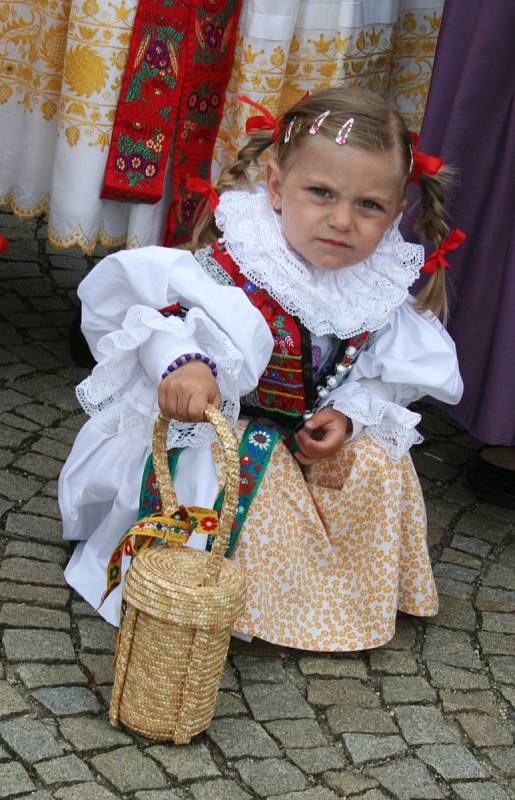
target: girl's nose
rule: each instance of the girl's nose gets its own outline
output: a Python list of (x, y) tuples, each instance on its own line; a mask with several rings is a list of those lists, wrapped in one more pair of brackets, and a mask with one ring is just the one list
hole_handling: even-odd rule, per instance
[(349, 230), (352, 226), (354, 214), (352, 204), (348, 202), (343, 201), (339, 202), (333, 207), (330, 222), (331, 226), (338, 230), (343, 230), (341, 231)]

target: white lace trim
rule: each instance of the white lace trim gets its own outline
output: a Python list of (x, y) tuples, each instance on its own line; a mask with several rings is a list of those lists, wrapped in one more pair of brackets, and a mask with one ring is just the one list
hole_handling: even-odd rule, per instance
[(288, 245), (282, 234), (277, 215), (272, 208), (265, 191), (261, 188), (255, 192), (243, 191), (230, 191), (223, 193), (215, 213), (217, 226), (222, 230), (227, 250), (244, 275), (259, 287), (264, 289), (290, 314), (297, 316), (310, 331), (317, 335), (333, 334), (343, 339), (366, 331), (376, 331), (385, 325), (392, 311), (402, 304), (408, 294), (408, 289), (418, 277), (424, 261), (423, 246), (405, 242), (398, 229), (400, 218), (389, 228), (376, 250), (368, 259), (353, 266), (334, 271), (316, 268), (301, 259)]
[[(165, 318), (156, 311), (145, 306), (135, 305), (128, 310), (121, 329), (111, 332), (100, 339), (97, 346), (98, 351), (103, 357), (89, 376), (76, 387), (77, 398), (84, 410), (104, 432), (111, 435), (129, 431), (147, 441), (151, 435), (153, 423), (159, 412), (156, 386), (142, 370), (138, 353), (140, 346), (147, 341), (154, 331), (169, 332), (175, 341), (194, 336), (199, 327), (203, 327), (212, 340), (212, 354), (216, 361), (218, 370), (217, 382), (224, 400), (221, 411), (234, 427), (240, 411), (238, 381), (243, 359), (228, 337), (199, 309), (192, 309), (184, 320), (173, 317)], [(189, 423), (171, 422), (168, 433), (168, 447), (200, 447), (213, 441), (214, 435), (212, 427), (206, 423)]]
[(420, 422), (422, 416), (395, 403), (384, 400), (356, 382), (332, 391), (324, 405), (330, 404), (336, 409), (364, 427), (363, 434), (367, 435), (383, 448), (393, 460), (398, 461), (407, 453), (413, 445), (422, 443), (423, 438), (417, 431), (415, 426)]

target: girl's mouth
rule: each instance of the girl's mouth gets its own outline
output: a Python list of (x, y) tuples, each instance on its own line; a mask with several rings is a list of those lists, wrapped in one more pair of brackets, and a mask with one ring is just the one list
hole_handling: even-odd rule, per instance
[(322, 239), (322, 238), (318, 240), (324, 244), (327, 244), (335, 247), (338, 248), (350, 248), (350, 245), (346, 242), (337, 240), (327, 239)]

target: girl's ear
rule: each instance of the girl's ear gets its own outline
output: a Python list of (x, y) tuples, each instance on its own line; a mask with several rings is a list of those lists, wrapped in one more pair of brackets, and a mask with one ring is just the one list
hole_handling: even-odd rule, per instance
[(271, 160), (267, 163), (266, 170), (266, 181), (270, 202), (275, 211), (281, 211), (282, 185), (282, 177), (280, 168), (276, 161)]

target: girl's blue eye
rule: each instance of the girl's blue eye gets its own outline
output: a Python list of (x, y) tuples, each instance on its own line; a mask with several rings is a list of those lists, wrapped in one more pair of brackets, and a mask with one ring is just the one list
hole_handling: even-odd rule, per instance
[(310, 190), (315, 196), (326, 199), (330, 197), (330, 191), (322, 187), (311, 187)]
[(365, 199), (361, 201), (362, 208), (363, 207), (368, 210), (382, 210), (382, 208), (379, 204), (374, 201), (367, 199)]

